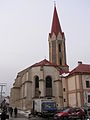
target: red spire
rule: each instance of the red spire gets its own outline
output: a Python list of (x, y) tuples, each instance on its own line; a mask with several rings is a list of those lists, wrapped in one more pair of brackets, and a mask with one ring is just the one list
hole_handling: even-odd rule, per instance
[(57, 36), (59, 32), (62, 34), (64, 33), (62, 32), (59, 20), (56, 8), (56, 5), (54, 5), (54, 10), (53, 19), (51, 31), (51, 36), (53, 32), (54, 32), (56, 36)]

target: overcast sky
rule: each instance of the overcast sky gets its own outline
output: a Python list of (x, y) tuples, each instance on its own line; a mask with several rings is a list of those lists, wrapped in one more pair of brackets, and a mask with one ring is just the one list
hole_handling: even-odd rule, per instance
[[(7, 84), (5, 90), (6, 90), (6, 94), (9, 95), (10, 91), (10, 89), (12, 86), (16, 77), (18, 72), (30, 66), (35, 63), (40, 61), (46, 58), (47, 59), (49, 58), (48, 39), (48, 34), (49, 34), (51, 30), (52, 20), (54, 8), (54, 0), (0, 0), (0, 57), (0, 83), (5, 83)], [(65, 34), (66, 42), (67, 64), (69, 65), (70, 69), (70, 70), (77, 66), (77, 61), (81, 61), (85, 64), (90, 64), (90, 0), (56, 0), (56, 6), (58, 14), (62, 29)]]

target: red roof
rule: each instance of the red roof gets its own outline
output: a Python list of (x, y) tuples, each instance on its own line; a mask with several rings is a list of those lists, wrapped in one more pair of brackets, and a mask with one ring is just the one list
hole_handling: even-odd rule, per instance
[(52, 63), (45, 59), (41, 61), (37, 63), (36, 63), (30, 67), (44, 66), (51, 66), (58, 67), (58, 65)]
[(56, 8), (56, 5), (54, 8), (53, 20), (52, 24), (51, 33), (49, 34), (50, 36), (50, 38), (53, 33), (54, 32), (56, 36), (57, 36), (59, 32), (63, 35), (65, 34), (62, 32), (62, 31), (59, 20)]
[(60, 69), (59, 73), (61, 76), (64, 72), (65, 74), (69, 73), (69, 71), (61, 69)]
[(90, 65), (86, 64), (81, 64), (79, 65), (74, 69), (70, 72), (70, 75), (76, 73), (89, 73), (90, 75)]

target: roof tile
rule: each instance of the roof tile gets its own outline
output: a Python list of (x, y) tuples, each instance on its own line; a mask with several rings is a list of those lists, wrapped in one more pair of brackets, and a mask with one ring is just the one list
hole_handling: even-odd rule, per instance
[(31, 67), (44, 66), (52, 66), (57, 67), (58, 65), (52, 63), (45, 59), (41, 61), (32, 65)]
[(70, 72), (70, 75), (76, 73), (90, 73), (90, 65), (86, 64), (81, 64), (79, 65)]

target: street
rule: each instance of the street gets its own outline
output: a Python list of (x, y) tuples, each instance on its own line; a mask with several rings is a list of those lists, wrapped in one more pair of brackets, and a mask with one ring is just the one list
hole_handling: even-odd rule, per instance
[(30, 118), (20, 117), (14, 118), (13, 116), (11, 119), (11, 116), (9, 120), (52, 120), (52, 118), (46, 118), (34, 117)]
[[(14, 115), (11, 117), (9, 117), (9, 120), (54, 120), (51, 118), (43, 118), (36, 116), (34, 118), (34, 116), (30, 118), (28, 118), (21, 114), (18, 114), (16, 118), (15, 119)], [(7, 120), (8, 120), (8, 119), (7, 118)]]
[[(5, 119), (8, 120), (55, 120), (52, 118), (44, 118), (36, 116), (32, 116), (29, 118), (26, 117), (22, 114), (18, 113), (17, 117), (16, 118), (13, 114), (11, 118), (9, 114), (9, 119)], [(76, 120), (75, 118), (74, 120)], [(79, 118), (78, 120), (80, 120)], [(85, 118), (84, 120), (86, 120)], [(0, 118), (0, 120), (1, 120), (1, 119)]]
[[(26, 118), (26, 117), (22, 115), (18, 115), (17, 118), (13, 117), (10, 117), (9, 120), (53, 120), (53, 118), (43, 118), (36, 116), (34, 118), (34, 116), (30, 118)], [(78, 120), (80, 120), (79, 118)], [(86, 120), (85, 118), (84, 120)], [(8, 119), (7, 118), (7, 120), (8, 120)]]
[(19, 117), (15, 118), (13, 116), (11, 119), (11, 116), (9, 120), (52, 120), (52, 118), (45, 118), (35, 117), (29, 118), (21, 117), (23, 118)]

